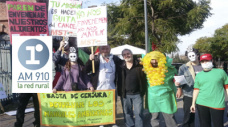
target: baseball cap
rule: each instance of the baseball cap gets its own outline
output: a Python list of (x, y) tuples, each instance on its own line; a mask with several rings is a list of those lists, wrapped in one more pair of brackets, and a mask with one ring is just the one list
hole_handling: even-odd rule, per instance
[(205, 60), (212, 60), (212, 55), (210, 54), (205, 54), (200, 56), (200, 61)]

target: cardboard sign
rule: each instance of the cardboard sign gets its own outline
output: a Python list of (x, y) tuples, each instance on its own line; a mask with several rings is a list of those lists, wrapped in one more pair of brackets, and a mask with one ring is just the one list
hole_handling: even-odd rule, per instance
[(38, 94), (39, 101), (40, 105), (40, 117), (41, 117), (40, 121), (42, 126), (60, 126), (64, 127), (71, 126), (89, 126), (96, 125), (115, 124), (115, 90), (98, 90), (94, 92), (88, 91), (74, 91), (66, 92), (48, 93), (44, 94), (42, 93)]
[(48, 23), (49, 31), (50, 35), (61, 36), (77, 36), (77, 26), (76, 22), (79, 16), (78, 9), (81, 9), (82, 2), (81, 1), (69, 0), (49, 0), (48, 19)]
[(52, 37), (50, 36), (13, 36), (11, 41), (15, 44), (12, 47), (12, 69), (13, 73), (12, 78), (12, 92), (15, 93), (48, 93), (52, 92)]
[(38, 3), (24, 2), (20, 2), (6, 1), (7, 10), (8, 14), (10, 35), (11, 42), (12, 44), (12, 36), (46, 36), (48, 35), (47, 18), (46, 7), (46, 3)]
[(6, 92), (5, 92), (2, 84), (0, 82), (0, 99), (3, 99), (7, 98)]
[(77, 46), (80, 47), (85, 47), (98, 46), (107, 45), (107, 10), (106, 6), (102, 6), (100, 7), (93, 8), (81, 9), (79, 13), (80, 13), (80, 17), (78, 17), (77, 26)]

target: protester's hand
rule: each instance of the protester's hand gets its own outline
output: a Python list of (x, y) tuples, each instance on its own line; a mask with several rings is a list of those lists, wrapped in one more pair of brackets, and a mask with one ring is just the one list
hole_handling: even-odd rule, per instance
[(55, 89), (53, 89), (53, 93), (57, 93), (57, 90)]
[(195, 105), (192, 105), (190, 108), (191, 113), (195, 113)]
[(176, 97), (179, 98), (182, 96), (182, 89), (180, 88), (178, 88), (176, 93)]
[(90, 54), (90, 60), (94, 60), (94, 54)]
[(60, 45), (58, 50), (61, 51), (65, 44), (65, 43), (66, 42), (62, 41), (61, 40)]
[(90, 87), (89, 89), (93, 92), (94, 92), (94, 87)]
[(175, 86), (180, 86), (180, 83), (179, 82), (175, 82)]

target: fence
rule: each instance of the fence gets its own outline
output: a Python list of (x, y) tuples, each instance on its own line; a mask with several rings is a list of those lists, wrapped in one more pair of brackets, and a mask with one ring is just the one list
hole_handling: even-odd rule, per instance
[(2, 99), (0, 100), (3, 106), (4, 106), (15, 101), (16, 101), (18, 95), (12, 93), (12, 46), (8, 43), (10, 42), (5, 41), (1, 41), (0, 44), (0, 83), (2, 83), (7, 96), (7, 98), (6, 99)]

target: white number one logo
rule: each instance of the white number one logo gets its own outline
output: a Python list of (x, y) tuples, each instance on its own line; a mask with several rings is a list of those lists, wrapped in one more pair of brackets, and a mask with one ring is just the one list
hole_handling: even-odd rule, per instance
[(40, 64), (40, 61), (39, 60), (35, 60), (35, 47), (33, 46), (26, 46), (26, 50), (30, 50), (30, 57), (31, 55), (30, 60), (26, 60), (26, 64)]

